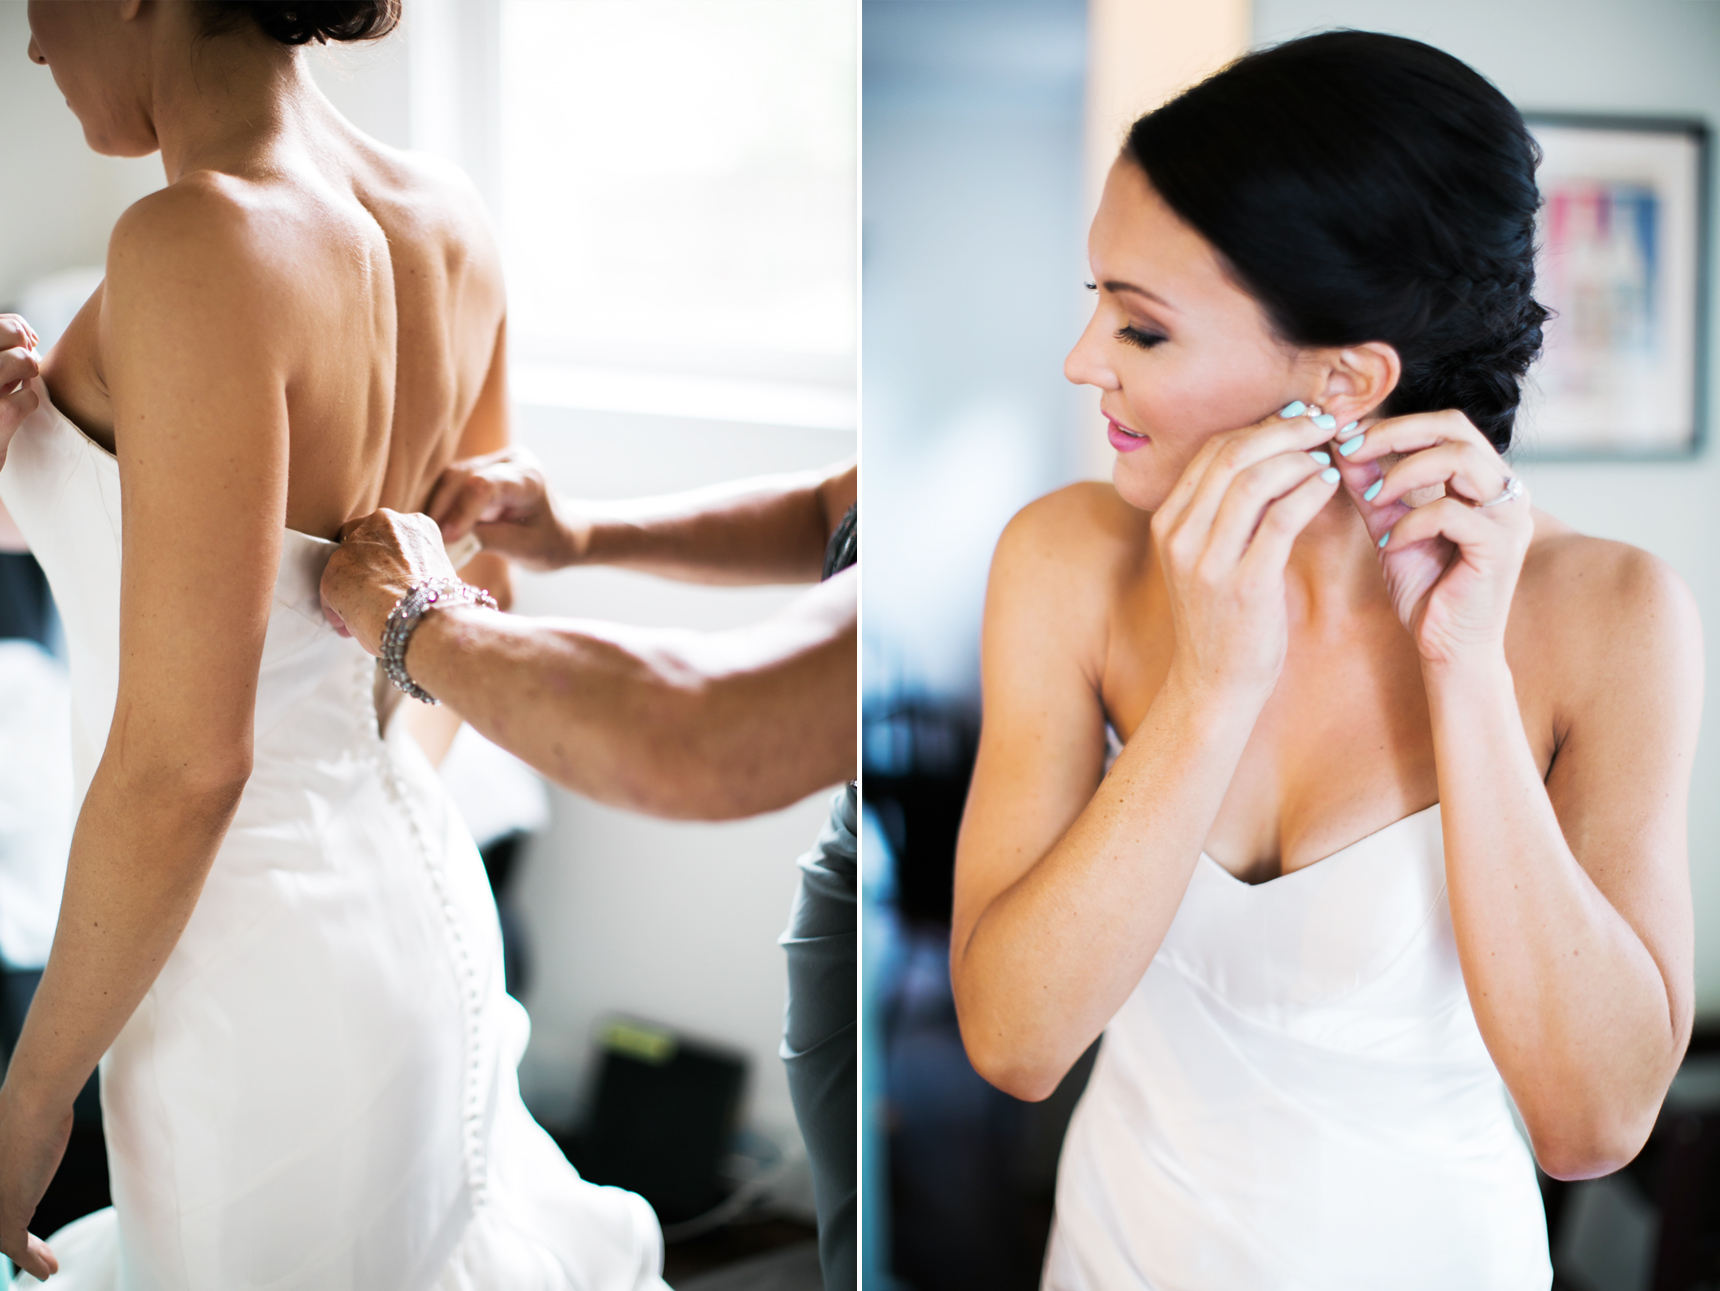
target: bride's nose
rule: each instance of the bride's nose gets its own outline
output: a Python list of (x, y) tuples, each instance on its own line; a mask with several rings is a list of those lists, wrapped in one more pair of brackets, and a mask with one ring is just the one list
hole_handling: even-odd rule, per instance
[(1091, 385), (1103, 390), (1110, 391), (1120, 389), (1120, 383), (1107, 358), (1104, 343), (1104, 330), (1101, 326), (1097, 310), (1066, 359), (1064, 365), (1064, 374), (1067, 380), (1078, 385)]
[(33, 34), (28, 42), (27, 55), (32, 62), (43, 66), (47, 66), (47, 60), (37, 43)]

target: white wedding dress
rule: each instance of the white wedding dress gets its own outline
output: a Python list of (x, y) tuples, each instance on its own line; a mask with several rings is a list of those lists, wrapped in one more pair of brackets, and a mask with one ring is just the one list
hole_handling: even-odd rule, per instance
[[(523, 1009), (504, 993), (498, 918), (479, 856), (432, 769), (400, 721), (379, 737), (372, 660), (322, 619), (319, 577), (335, 544), (287, 530), (261, 664), (256, 706), (254, 769), (190, 922), (161, 974), (100, 1065), (114, 1205), (50, 1238), (63, 1270), (47, 1284), (59, 1291), (620, 1291), (661, 1287), (661, 1230), (641, 1197), (583, 1182), (520, 1102), (515, 1072), (529, 1029)], [(41, 407), (16, 433), (0, 475), (0, 493), (48, 575), (64, 621), (72, 678), (74, 766), (80, 802), (107, 740), (118, 684), (121, 500), (117, 461), (50, 406), (40, 380)]]
[(1446, 893), (1440, 810), (1435, 804), (1303, 869), (1251, 887), (1202, 853), (1169, 932), (1139, 985), (1110, 1023), (1064, 1144), (1043, 1286), (1055, 1291), (1544, 1291), (1551, 1281), (1544, 1214), (1530, 1150), (1475, 1022), (1461, 973)]

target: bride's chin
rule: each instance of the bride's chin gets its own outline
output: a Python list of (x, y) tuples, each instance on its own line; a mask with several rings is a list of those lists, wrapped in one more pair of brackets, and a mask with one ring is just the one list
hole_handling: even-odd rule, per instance
[(1170, 493), (1174, 480), (1160, 480), (1157, 473), (1133, 468), (1126, 458), (1119, 454), (1113, 469), (1112, 483), (1119, 496), (1128, 504), (1143, 511), (1152, 512), (1161, 506)]

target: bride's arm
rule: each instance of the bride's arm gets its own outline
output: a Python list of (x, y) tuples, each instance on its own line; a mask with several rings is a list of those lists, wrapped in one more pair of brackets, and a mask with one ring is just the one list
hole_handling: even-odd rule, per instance
[(1516, 708), (1513, 677), (1502, 656), (1470, 666), (1424, 665), (1443, 806), (1449, 894), (1460, 956), (1478, 1025), (1524, 1119), (1541, 1165), (1557, 1178), (1593, 1177), (1621, 1168), (1642, 1149), (1688, 1041), (1693, 1017), (1693, 920), (1688, 873), (1688, 790), (1702, 696), (1701, 634), (1693, 599), (1667, 567), (1643, 553), (1577, 540), (1591, 550), (1572, 561), (1563, 603), (1542, 605), (1571, 640), (1559, 670), (1561, 740), (1543, 785)]
[[(1382, 459), (1401, 453), (1364, 516), (1383, 541), (1387, 585), (1421, 652), (1438, 771), (1450, 907), (1465, 984), (1480, 1032), (1523, 1117), (1542, 1167), (1559, 1178), (1591, 1177), (1617, 1170), (1641, 1150), (1687, 1043), (1693, 1018), (1693, 923), (1687, 861), (1688, 792), (1702, 693), (1701, 631), (1693, 599), (1667, 566), (1641, 552), (1568, 534), (1530, 543), (1538, 524), (1523, 499), (1482, 509), (1464, 503), (1498, 497), (1508, 472), (1498, 455), (1461, 413), (1445, 412), (1390, 419), (1371, 427), (1344, 469), (1353, 494), (1379, 476)], [(1556, 750), (1544, 782), (1524, 727), (1508, 655), (1517, 659), (1536, 692), (1555, 697)], [(1439, 486), (1449, 495), (1411, 510), (1403, 495)]]
[(21, 1233), (59, 1157), (74, 1097), (151, 985), (188, 921), (251, 770), (254, 695), (282, 537), (286, 498), (286, 357), (278, 341), (290, 326), (289, 263), (261, 263), (257, 249), (270, 243), (247, 216), (211, 192), (177, 187), (152, 196), (123, 216), (111, 242), (100, 335), (102, 359), (114, 411), (124, 503), (119, 686), (109, 739), (76, 825), (56, 939), (0, 1097), (0, 1249), (29, 1269)]
[(1176, 644), (1166, 679), (1108, 775), (1100, 782), (1104, 741), (1099, 688), (1106, 644), (1106, 559), (1100, 544), (1068, 541), (1092, 495), (1068, 490), (1027, 509), (1006, 531), (994, 560), (981, 647), (985, 721), (957, 853), (950, 967), (964, 1044), (979, 1074), (1018, 1098), (1045, 1098), (1136, 987), (1168, 929), (1259, 713), (1276, 682), (1288, 642), (1283, 567), (1294, 538), (1335, 492), (1303, 450), (1319, 442), (1301, 420), (1216, 436), (1200, 451), (1152, 522), (1154, 550), (1169, 589)]

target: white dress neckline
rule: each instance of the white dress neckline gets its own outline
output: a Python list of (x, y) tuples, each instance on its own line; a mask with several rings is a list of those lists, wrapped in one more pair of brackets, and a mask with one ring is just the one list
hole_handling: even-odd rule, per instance
[(1198, 858), (1247, 889), (1261, 889), (1290, 880), (1311, 870), (1336, 862), (1341, 862), (1347, 855), (1378, 843), (1382, 836), (1406, 826), (1418, 818), (1436, 810), (1440, 805), (1437, 801), (1429, 806), (1399, 818), (1326, 855), (1296, 869), (1255, 883), (1242, 879), (1203, 849)]

